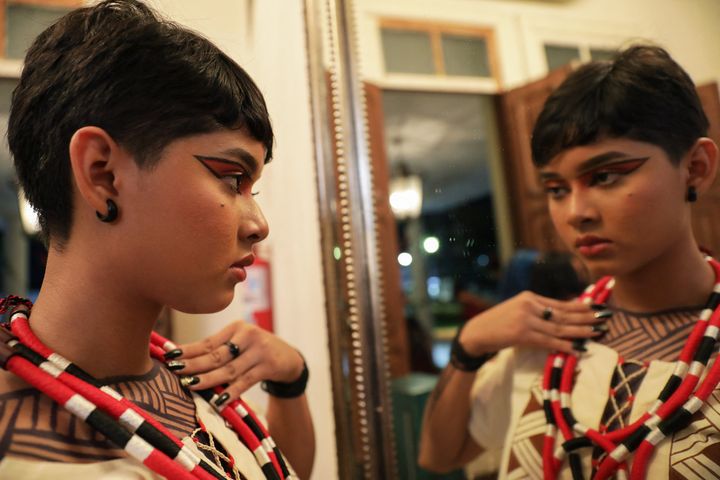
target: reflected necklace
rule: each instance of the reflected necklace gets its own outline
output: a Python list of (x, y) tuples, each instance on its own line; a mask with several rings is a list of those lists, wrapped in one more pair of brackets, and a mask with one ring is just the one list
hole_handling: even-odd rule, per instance
[[(585, 447), (598, 446), (608, 454), (599, 465), (594, 480), (605, 480), (615, 473), (620, 480), (628, 478), (627, 459), (635, 452), (629, 475), (631, 480), (641, 480), (645, 478), (648, 461), (656, 445), (666, 437), (688, 425), (693, 414), (701, 408), (704, 402), (720, 382), (720, 361), (715, 361), (705, 377), (700, 381), (715, 346), (720, 328), (720, 263), (710, 257), (705, 257), (715, 273), (714, 288), (691, 333), (681, 352), (673, 373), (650, 409), (630, 425), (613, 431), (603, 433), (583, 425), (575, 419), (571, 407), (571, 396), (578, 356), (561, 353), (551, 353), (546, 360), (542, 382), (543, 404), (547, 424), (543, 447), (543, 471), (545, 480), (557, 478), (563, 462), (567, 455), (573, 479), (579, 480), (584, 478), (581, 460), (577, 450)], [(615, 281), (609, 277), (605, 277), (587, 288), (580, 298), (583, 303), (606, 303), (611, 294)], [(555, 446), (558, 429), (561, 433), (564, 441), (556, 450)]]
[[(19, 297), (11, 296), (0, 300), (0, 314), (12, 309), (9, 324), (0, 325), (0, 366), (13, 373), (82, 420), (151, 470), (167, 478), (187, 480), (194, 479), (210, 480), (228, 478), (218, 472), (205, 460), (193, 452), (165, 427), (138, 406), (46, 346), (32, 332), (28, 320), (31, 301)], [(215, 408), (230, 425), (244, 445), (251, 451), (267, 479), (280, 480), (296, 478), (264, 426), (245, 402), (239, 399)], [(176, 348), (173, 343), (153, 332), (150, 347), (151, 356), (162, 361), (165, 351)], [(214, 400), (222, 388), (197, 392), (214, 406)]]

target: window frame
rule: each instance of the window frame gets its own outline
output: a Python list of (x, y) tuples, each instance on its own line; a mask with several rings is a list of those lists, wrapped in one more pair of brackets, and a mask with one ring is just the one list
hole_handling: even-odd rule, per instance
[[(593, 50), (599, 51), (614, 52), (619, 49), (610, 47), (605, 44), (601, 45), (587, 42), (579, 43), (547, 41), (545, 41), (542, 46), (545, 53), (545, 60), (547, 71), (551, 71), (547, 56), (546, 49), (548, 47), (570, 48), (578, 50), (579, 58), (570, 62), (569, 65), (582, 64), (587, 63), (593, 60), (592, 55)], [(563, 68), (561, 66), (555, 68)]]
[(544, 77), (550, 73), (545, 52), (545, 45), (562, 46), (580, 49), (580, 63), (590, 61), (590, 49), (609, 50), (620, 50), (625, 46), (639, 39), (650, 37), (647, 25), (633, 21), (612, 21), (592, 19), (570, 15), (558, 15), (551, 19), (544, 16), (527, 15), (520, 18), (520, 26), (527, 54), (527, 82)]
[[(381, 70), (384, 80), (382, 84), (395, 88), (403, 84), (409, 86), (435, 81), (465, 83), (471, 82), (487, 86), (481, 90), (490, 91), (497, 91), (502, 83), (494, 28), (457, 23), (441, 22), (430, 22), (418, 20), (382, 17), (377, 20), (377, 35), (381, 44)], [(382, 52), (382, 32), (386, 29), (427, 33), (430, 39), (432, 57), (436, 73), (430, 74), (388, 72), (385, 67), (384, 56)], [(446, 71), (442, 41), (442, 35), (467, 37), (485, 40), (490, 76), (448, 75)]]
[(0, 76), (6, 76), (19, 77), (22, 66), (22, 60), (17, 59), (6, 58), (7, 34), (7, 30), (6, 26), (7, 18), (7, 7), (13, 5), (21, 5), (39, 7), (72, 8), (82, 7), (86, 2), (84, 0), (0, 0)]

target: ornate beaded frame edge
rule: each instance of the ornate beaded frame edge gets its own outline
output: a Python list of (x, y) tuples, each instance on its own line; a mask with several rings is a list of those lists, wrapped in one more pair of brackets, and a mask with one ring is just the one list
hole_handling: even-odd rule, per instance
[[(364, 91), (357, 71), (358, 53), (352, 0), (304, 0), (309, 70), (324, 273), (338, 458), (339, 478), (397, 479), (389, 378), (387, 339), (382, 294), (383, 273), (380, 268), (378, 232), (372, 184), (373, 174), (371, 165)], [(341, 260), (334, 259), (333, 249), (340, 245)], [(326, 57), (330, 65), (323, 64)]]

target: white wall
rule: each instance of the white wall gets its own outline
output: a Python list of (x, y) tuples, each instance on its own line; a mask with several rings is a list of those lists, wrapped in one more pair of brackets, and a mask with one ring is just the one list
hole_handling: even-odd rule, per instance
[(503, 88), (511, 88), (546, 74), (542, 40), (553, 40), (557, 42), (587, 42), (599, 47), (616, 47), (630, 40), (651, 40), (667, 48), (698, 83), (720, 79), (720, 56), (715, 50), (720, 41), (720, 2), (715, 0), (446, 0), (439, 2), (432, 0), (357, 0), (357, 13), (364, 75), (371, 80), (383, 80), (381, 51), (377, 31), (377, 18), (384, 17), (455, 23), (494, 28), (496, 36)]
[[(171, 18), (202, 33), (213, 41), (248, 71), (265, 95), (276, 136), (274, 159), (265, 170), (257, 189), (261, 192), (257, 198), (269, 221), (271, 233), (263, 245), (272, 263), (272, 289), (276, 333), (303, 352), (311, 373), (308, 394), (316, 431), (317, 445), (313, 479), (337, 479), (337, 467), (327, 331), (320, 245), (315, 165), (305, 44), (304, 17), (302, 0), (211, 0), (200, 2), (196, 0), (150, 0), (152, 4)], [(228, 322), (242, 316), (242, 306), (236, 300), (228, 309), (215, 315), (203, 316), (175, 314), (174, 328), (179, 342), (197, 340), (216, 331)], [(265, 395), (257, 389), (249, 396), (256, 402), (263, 403)]]

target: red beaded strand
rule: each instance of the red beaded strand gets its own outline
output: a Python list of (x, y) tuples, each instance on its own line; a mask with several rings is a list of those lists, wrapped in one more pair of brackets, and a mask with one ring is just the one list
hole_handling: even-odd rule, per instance
[[(11, 317), (12, 333), (18, 336), (17, 345), (7, 343), (27, 356), (37, 356), (38, 369), (54, 373), (59, 381), (96, 405), (133, 434), (140, 429), (146, 432), (149, 441), (156, 447), (160, 446), (164, 453), (177, 462), (195, 476), (190, 478), (210, 479), (221, 478), (207, 463), (192, 452), (166, 428), (146, 412), (108, 386), (98, 386), (86, 380), (95, 380), (65, 359), (42, 344), (30, 330), (25, 311), (17, 311)], [(39, 351), (32, 350), (28, 344), (35, 346)], [(167, 443), (173, 442), (175, 449)], [(66, 370), (73, 370), (78, 376)]]
[[(215, 401), (224, 390), (224, 387), (215, 387), (213, 391), (219, 395), (213, 395), (211, 391), (197, 392), (208, 401), (233, 428), (241, 440), (253, 453), (260, 467), (269, 474), (272, 470), (282, 479), (291, 475), (280, 453), (270, 435), (249, 406), (241, 400), (237, 399), (217, 407)], [(151, 354), (162, 361), (165, 352), (177, 348), (177, 346), (154, 331), (151, 340)]]
[(55, 377), (22, 356), (17, 354), (11, 356), (6, 360), (4, 368), (13, 373), (79, 418), (91, 424), (93, 428), (97, 430), (122, 448), (130, 456), (136, 459), (152, 470), (159, 473), (168, 478), (187, 479), (200, 478), (186, 470), (179, 464), (149, 444), (138, 435), (125, 432), (119, 432), (107, 418), (101, 415), (105, 412), (100, 411), (87, 399), (64, 384)]
[[(570, 355), (560, 352), (556, 352), (548, 355), (545, 367), (542, 386), (543, 390), (543, 400), (547, 424), (543, 447), (543, 470), (545, 479), (555, 479), (558, 474), (566, 453), (565, 445), (575, 437), (562, 412), (562, 402), (561, 389), (564, 371), (574, 372), (574, 364), (577, 359), (574, 355)], [(612, 289), (613, 283), (610, 277), (604, 277), (594, 284), (587, 287), (579, 300), (587, 304), (593, 303), (594, 299), (598, 303), (606, 300), (610, 293), (604, 293)], [(566, 443), (555, 449), (556, 433), (558, 429), (562, 432)], [(570, 459), (573, 463), (570, 467), (578, 468), (578, 461), (575, 457)], [(572, 369), (566, 367), (566, 363), (570, 358), (574, 358), (571, 365)], [(597, 439), (603, 444), (608, 444), (601, 439)], [(566, 380), (566, 389), (569, 388)]]
[[(274, 471), (282, 479), (295, 476), (288, 467), (281, 453), (267, 430), (255, 413), (240, 397), (217, 408), (215, 401), (219, 396), (213, 396), (207, 391), (198, 393), (205, 396), (211, 405), (215, 407), (222, 417), (232, 425), (243, 442), (254, 454), (263, 471)], [(176, 349), (177, 346), (154, 331), (151, 340), (151, 346), (156, 347), (158, 358), (163, 359), (165, 351)], [(222, 394), (225, 388), (219, 386), (214, 388), (216, 394)]]
[[(707, 338), (710, 346), (714, 345), (717, 334), (717, 329), (720, 324), (720, 312), (716, 305), (714, 311), (710, 308), (706, 308), (702, 311), (694, 329), (680, 354), (677, 365), (671, 377), (670, 383), (674, 377), (679, 379), (680, 383), (666, 400), (658, 399), (648, 412), (643, 415), (639, 420), (633, 423), (634, 429), (628, 431), (625, 437), (620, 440), (628, 441), (637, 432), (643, 432), (646, 437), (659, 423), (667, 418), (685, 403), (697, 385), (704, 370), (707, 360), (702, 361), (692, 360), (700, 346), (703, 338)], [(596, 476), (596, 480), (602, 480), (609, 477), (613, 472), (616, 465), (630, 454), (634, 449), (625, 444), (621, 444), (612, 450), (599, 467)], [(720, 293), (720, 285), (717, 280), (720, 276), (720, 264), (712, 260), (710, 262), (716, 274), (716, 282), (713, 295)], [(707, 354), (708, 358), (712, 350), (708, 350)], [(630, 446), (637, 441), (631, 442)], [(644, 450), (650, 448), (646, 446)]]
[[(9, 332), (3, 334), (3, 339), (14, 352), (6, 355), (4, 367), (22, 378), (79, 417), (87, 421), (89, 411), (96, 417), (103, 417), (102, 422), (93, 421), (91, 425), (109, 438), (125, 448), (128, 453), (156, 472), (168, 478), (198, 478), (204, 480), (223, 478), (150, 415), (109, 387), (105, 386), (98, 387), (92, 378), (73, 364), (44, 345), (31, 331), (26, 312), (20, 311), (11, 315), (12, 338)], [(233, 427), (240, 439), (253, 453), (267, 478), (276, 479), (297, 478), (288, 468), (281, 454), (264, 427), (249, 407), (239, 399), (216, 409)], [(165, 351), (177, 348), (173, 343), (153, 333), (150, 352), (153, 357), (163, 360)], [(5, 311), (9, 305), (23, 304), (30, 307), (30, 303), (17, 297), (10, 297), (0, 302), (0, 310)], [(153, 441), (171, 451), (170, 455), (152, 445)], [(137, 433), (141, 431), (150, 437), (151, 444)], [(212, 391), (200, 391), (200, 395), (213, 397)], [(75, 407), (79, 403), (84, 409), (79, 410)], [(73, 400), (68, 404), (68, 397)]]
[[(579, 423), (573, 418), (570, 402), (577, 356), (557, 352), (549, 355), (545, 365), (542, 384), (544, 405), (547, 424), (543, 447), (543, 466), (544, 478), (548, 480), (556, 478), (565, 455), (569, 451), (573, 478), (583, 478), (579, 458), (573, 453), (575, 449), (594, 444), (605, 450), (608, 454), (598, 467), (595, 479), (602, 480), (616, 473), (619, 479), (627, 478), (627, 465), (624, 460), (637, 448), (637, 454), (630, 473), (632, 480), (644, 479), (648, 459), (654, 447), (669, 433), (680, 426), (682, 421), (700, 408), (705, 400), (720, 382), (720, 361), (715, 363), (693, 396), (693, 391), (699, 382), (714, 347), (720, 328), (720, 264), (712, 258), (706, 257), (715, 272), (715, 286), (707, 306), (702, 312), (678, 359), (678, 363), (670, 379), (651, 409), (630, 425), (612, 432), (602, 433)], [(588, 287), (579, 300), (586, 303), (605, 303), (611, 294), (614, 281), (607, 277)], [(561, 447), (553, 452), (558, 429), (562, 432), (565, 440)], [(577, 432), (583, 436), (575, 439), (573, 431)]]

